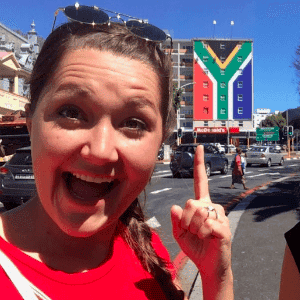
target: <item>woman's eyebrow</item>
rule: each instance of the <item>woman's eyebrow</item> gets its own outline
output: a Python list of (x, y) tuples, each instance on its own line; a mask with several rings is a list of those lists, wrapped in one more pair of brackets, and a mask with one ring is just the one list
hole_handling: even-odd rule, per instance
[(74, 84), (64, 84), (60, 86), (59, 87), (56, 91), (55, 90), (54, 96), (58, 94), (62, 94), (67, 96), (67, 98), (72, 98), (78, 96), (88, 96), (88, 98), (92, 94), (90, 90), (79, 86)]
[(130, 108), (145, 108), (149, 107), (156, 112), (157, 112), (159, 108), (151, 101), (146, 98), (142, 97), (138, 97), (134, 98), (130, 98), (125, 100), (126, 106), (128, 106)]

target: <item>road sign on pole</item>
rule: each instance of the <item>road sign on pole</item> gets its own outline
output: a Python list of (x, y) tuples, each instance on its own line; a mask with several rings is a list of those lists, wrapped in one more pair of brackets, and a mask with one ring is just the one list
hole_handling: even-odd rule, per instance
[(259, 141), (278, 141), (279, 139), (279, 127), (267, 127), (263, 128), (257, 128), (256, 131), (257, 137), (256, 135), (256, 140)]

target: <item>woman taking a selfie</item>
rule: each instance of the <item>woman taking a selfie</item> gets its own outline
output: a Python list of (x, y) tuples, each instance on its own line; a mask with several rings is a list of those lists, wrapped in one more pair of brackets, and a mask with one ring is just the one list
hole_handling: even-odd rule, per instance
[[(63, 10), (74, 22), (60, 26), (49, 35), (36, 62), (31, 79), (31, 100), (26, 109), (37, 195), (25, 204), (1, 215), (0, 240), (0, 261), (1, 299), (60, 299), (64, 300), (89, 299), (185, 299), (166, 249), (155, 232), (145, 222), (138, 198), (149, 182), (155, 166), (157, 154), (162, 144), (173, 130), (174, 118), (172, 99), (172, 67), (169, 57), (162, 52), (156, 42), (163, 42), (164, 32), (151, 25), (135, 28), (103, 20), (103, 11), (96, 8), (76, 5)], [(184, 209), (175, 205), (170, 209), (174, 236), (184, 253), (197, 265), (202, 278), (204, 299), (233, 299), (233, 281), (231, 267), (231, 239), (228, 221), (222, 207), (211, 202), (205, 172), (202, 146), (198, 148), (195, 157), (195, 199), (188, 200)]]

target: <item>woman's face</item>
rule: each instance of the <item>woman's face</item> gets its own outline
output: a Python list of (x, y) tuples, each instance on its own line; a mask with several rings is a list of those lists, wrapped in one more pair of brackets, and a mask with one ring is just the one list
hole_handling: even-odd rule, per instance
[(115, 225), (116, 221), (146, 186), (153, 172), (158, 151), (162, 141), (162, 119), (160, 107), (161, 101), (158, 76), (149, 66), (139, 61), (91, 49), (83, 49), (66, 53), (50, 82), (44, 89), (32, 118), (28, 120), (32, 150), (33, 164), (39, 198), (45, 210), (62, 231), (72, 236), (87, 237), (109, 226)]

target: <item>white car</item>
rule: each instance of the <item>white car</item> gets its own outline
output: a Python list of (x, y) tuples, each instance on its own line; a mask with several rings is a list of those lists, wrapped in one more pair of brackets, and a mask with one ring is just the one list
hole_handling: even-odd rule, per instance
[(230, 153), (235, 153), (236, 151), (236, 147), (232, 144), (228, 144), (230, 145), (227, 145), (229, 151), (227, 152)]
[(217, 147), (218, 151), (221, 153), (225, 153), (225, 147), (219, 143), (213, 143), (214, 146)]

